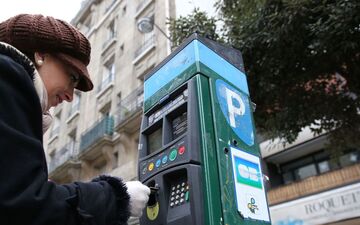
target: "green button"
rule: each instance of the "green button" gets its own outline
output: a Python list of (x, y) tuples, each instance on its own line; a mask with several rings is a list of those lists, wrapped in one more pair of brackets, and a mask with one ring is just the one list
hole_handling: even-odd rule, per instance
[(170, 161), (174, 161), (176, 159), (177, 155), (177, 149), (172, 149), (172, 151), (170, 153), (169, 157)]
[(185, 196), (185, 200), (188, 201), (189, 201), (189, 191), (186, 191)]

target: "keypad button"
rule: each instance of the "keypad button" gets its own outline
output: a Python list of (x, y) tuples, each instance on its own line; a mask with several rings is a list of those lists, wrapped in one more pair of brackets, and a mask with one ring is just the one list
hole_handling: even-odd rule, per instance
[(145, 174), (147, 170), (147, 167), (144, 167), (142, 170), (142, 174)]
[(177, 149), (172, 149), (170, 153), (169, 158), (170, 161), (174, 161), (176, 159), (177, 155)]
[(157, 169), (161, 164), (161, 160), (159, 158), (156, 162), (155, 166), (156, 166)]
[(184, 154), (185, 150), (185, 146), (180, 146), (179, 149), (179, 155), (180, 155)]
[(162, 159), (162, 163), (165, 164), (166, 164), (168, 159), (167, 155), (165, 155)]
[(188, 190), (185, 194), (185, 200), (188, 201), (189, 201), (189, 192)]
[(186, 181), (184, 182), (180, 182), (176, 184), (173, 184), (170, 188), (171, 190), (170, 207), (175, 207), (181, 205), (190, 200), (189, 195), (189, 186), (187, 182)]
[(150, 163), (148, 167), (148, 170), (151, 171), (154, 169), (154, 163)]

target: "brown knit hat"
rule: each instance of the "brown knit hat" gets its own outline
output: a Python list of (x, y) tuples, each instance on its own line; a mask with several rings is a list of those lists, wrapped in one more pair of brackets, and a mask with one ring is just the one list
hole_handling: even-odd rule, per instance
[(18, 49), (26, 55), (33, 61), (35, 52), (49, 53), (54, 55), (60, 59), (64, 64), (73, 68), (80, 76), (80, 80), (78, 85), (76, 88), (82, 91), (88, 91), (93, 89), (93, 85), (86, 67), (90, 61), (91, 46), (87, 38), (79, 31), (67, 22), (49, 16), (25, 14), (21, 14), (0, 23), (0, 40), (9, 44)]

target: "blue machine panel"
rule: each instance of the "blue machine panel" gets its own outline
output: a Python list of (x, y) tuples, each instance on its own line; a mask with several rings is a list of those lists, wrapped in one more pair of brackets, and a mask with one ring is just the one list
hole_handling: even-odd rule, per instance
[[(144, 83), (144, 92), (145, 110), (148, 110), (151, 106), (147, 105), (146, 102), (152, 96), (169, 84), (174, 83), (175, 87), (171, 85), (171, 89), (176, 88), (179, 84), (184, 82), (183, 78), (189, 79), (189, 76), (184, 76), (183, 73), (192, 66), (197, 70), (193, 74), (200, 73), (207, 74), (202, 72), (206, 67), (210, 69), (221, 76), (230, 83), (239, 88), (244, 93), (249, 96), (249, 92), (245, 74), (211, 49), (206, 46), (198, 40), (193, 40), (181, 50), (164, 65), (152, 74)], [(182, 80), (182, 82), (174, 82), (178, 80)]]

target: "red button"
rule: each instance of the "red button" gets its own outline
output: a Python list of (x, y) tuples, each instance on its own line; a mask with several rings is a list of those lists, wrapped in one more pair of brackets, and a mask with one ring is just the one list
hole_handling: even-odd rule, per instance
[(181, 156), (185, 151), (185, 146), (180, 146), (178, 151)]

